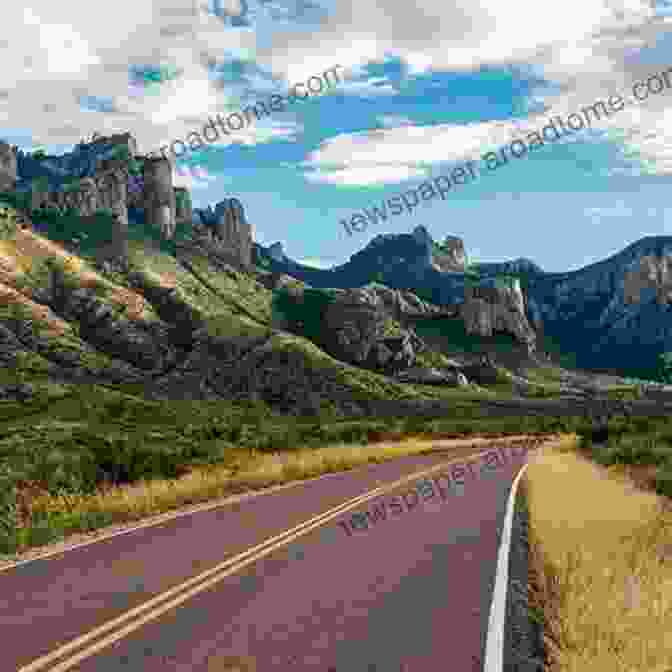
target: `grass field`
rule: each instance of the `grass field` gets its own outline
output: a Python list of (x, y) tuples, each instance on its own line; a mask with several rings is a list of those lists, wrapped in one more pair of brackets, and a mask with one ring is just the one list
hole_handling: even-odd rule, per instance
[[(552, 672), (630, 672), (635, 671), (668, 672), (672, 667), (672, 589), (672, 507), (668, 498), (656, 496), (640, 478), (641, 490), (631, 478), (621, 478), (624, 464), (657, 465), (663, 469), (658, 475), (659, 490), (669, 495), (672, 460), (671, 424), (667, 419), (652, 423), (644, 418), (630, 434), (624, 433), (605, 448), (592, 446), (587, 436), (576, 442), (533, 456), (526, 473), (525, 488), (530, 514), (530, 605), (532, 618), (544, 627), (545, 670)], [(605, 470), (592, 459), (611, 466)]]

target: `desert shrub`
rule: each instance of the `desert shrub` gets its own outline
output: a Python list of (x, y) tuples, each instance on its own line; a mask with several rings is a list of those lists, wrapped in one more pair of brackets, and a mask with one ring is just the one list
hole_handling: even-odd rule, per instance
[(657, 469), (655, 482), (655, 489), (657, 494), (672, 498), (672, 459)]
[(0, 554), (14, 553), (18, 544), (17, 535), (18, 512), (17, 499), (17, 488), (16, 477), (6, 464), (0, 464)]

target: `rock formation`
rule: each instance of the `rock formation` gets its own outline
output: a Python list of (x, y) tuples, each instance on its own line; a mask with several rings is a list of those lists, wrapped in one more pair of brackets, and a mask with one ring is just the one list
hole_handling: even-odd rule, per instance
[(654, 301), (660, 305), (672, 304), (672, 257), (660, 256), (644, 256), (639, 259), (639, 266), (635, 265), (635, 270), (625, 270), (623, 285), (623, 303), (628, 304), (650, 303)]
[[(415, 362), (417, 353), (424, 350), (426, 346), (411, 329), (401, 327), (394, 319), (389, 310), (391, 303), (387, 295), (387, 304), (381, 297), (387, 288), (370, 286), (356, 289), (326, 291), (332, 300), (326, 302), (319, 315), (304, 316), (319, 325), (319, 334), (315, 338), (319, 345), (337, 359), (373, 370), (391, 373), (411, 367)], [(286, 295), (295, 306), (303, 306), (305, 286), (295, 286)], [(286, 328), (303, 334), (303, 315), (298, 321), (282, 324)], [(281, 275), (273, 284), (280, 282)]]
[(534, 352), (536, 345), (536, 335), (529, 323), (526, 315), (524, 301), (519, 281), (515, 280), (509, 287), (499, 286), (465, 286), (464, 293), (464, 302), (460, 308), (466, 332), (480, 336), (491, 336), (496, 332), (502, 332), (511, 334), (521, 343), (526, 345), (529, 353)]
[(283, 246), (281, 242), (277, 242), (268, 247), (268, 253), (271, 258), (272, 259), (277, 262), (283, 262), (287, 260), (287, 258), (284, 252)]
[(191, 222), (193, 217), (189, 192), (185, 187), (174, 187), (176, 206), (176, 221), (183, 222)]
[(464, 243), (461, 238), (454, 236), (446, 236), (443, 243), (435, 246), (433, 257), (433, 266), (437, 271), (444, 272), (464, 272), (465, 268), (466, 256)]
[(0, 191), (10, 191), (14, 189), (17, 181), (17, 157), (15, 149), (6, 143), (0, 141)]
[(241, 270), (252, 270), (252, 253), (253, 245), (251, 225), (247, 222), (242, 204), (236, 198), (230, 198), (217, 203), (214, 209), (210, 206), (204, 209), (196, 208), (193, 212), (193, 229), (192, 242), (182, 246), (183, 252), (188, 253), (190, 249), (198, 249), (202, 252), (208, 254), (212, 260), (220, 265), (227, 264)]
[(169, 239), (174, 238), (176, 218), (176, 200), (172, 180), (172, 166), (168, 160), (157, 157), (148, 157), (144, 163), (143, 169), (144, 189), (143, 193), (146, 223), (160, 230), (164, 238)]
[(217, 202), (214, 211), (210, 205), (207, 209), (199, 209), (195, 211), (200, 218), (202, 223), (201, 229), (208, 233), (214, 243), (217, 254), (239, 268), (248, 269), (252, 268), (252, 249), (253, 243), (251, 225), (247, 222), (242, 204), (236, 197)]
[(409, 383), (435, 385), (449, 385), (462, 387), (469, 384), (469, 382), (463, 373), (455, 369), (442, 370), (435, 368), (430, 368), (414, 367), (403, 371), (398, 372), (395, 377), (401, 382)]
[(527, 291), (528, 308), (532, 321), (543, 340), (550, 339), (563, 345), (563, 351), (576, 353), (576, 366), (616, 371), (649, 372), (654, 368), (658, 352), (672, 351), (672, 299), (671, 294), (672, 236), (643, 238), (610, 258), (570, 273), (544, 274), (536, 277)]

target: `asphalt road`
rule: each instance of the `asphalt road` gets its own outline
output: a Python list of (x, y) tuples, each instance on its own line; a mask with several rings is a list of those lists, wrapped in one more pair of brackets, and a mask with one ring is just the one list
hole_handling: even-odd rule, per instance
[[(107, 671), (272, 672), (417, 672), (482, 670), (501, 530), (511, 483), (535, 440), (516, 448), (495, 441), (489, 451), (470, 449), (472, 457), (455, 460), (464, 450), (441, 455), (407, 458), (316, 479), (291, 488), (183, 516), (0, 571), (0, 669), (24, 672)], [(415, 473), (453, 461), (452, 465), (419, 478)], [(391, 490), (386, 486), (410, 475), (406, 482)], [(351, 501), (349, 509), (334, 508)]]

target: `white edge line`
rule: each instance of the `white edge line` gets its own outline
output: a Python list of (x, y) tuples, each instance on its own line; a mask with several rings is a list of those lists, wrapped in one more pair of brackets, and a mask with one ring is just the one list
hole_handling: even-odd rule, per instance
[(515, 499), (518, 484), (528, 465), (526, 462), (522, 467), (513, 482), (509, 496), (500, 545), (498, 552), (496, 576), (492, 602), (490, 611), (483, 672), (503, 672), (503, 659), (505, 614), (508, 580), (509, 558)]

